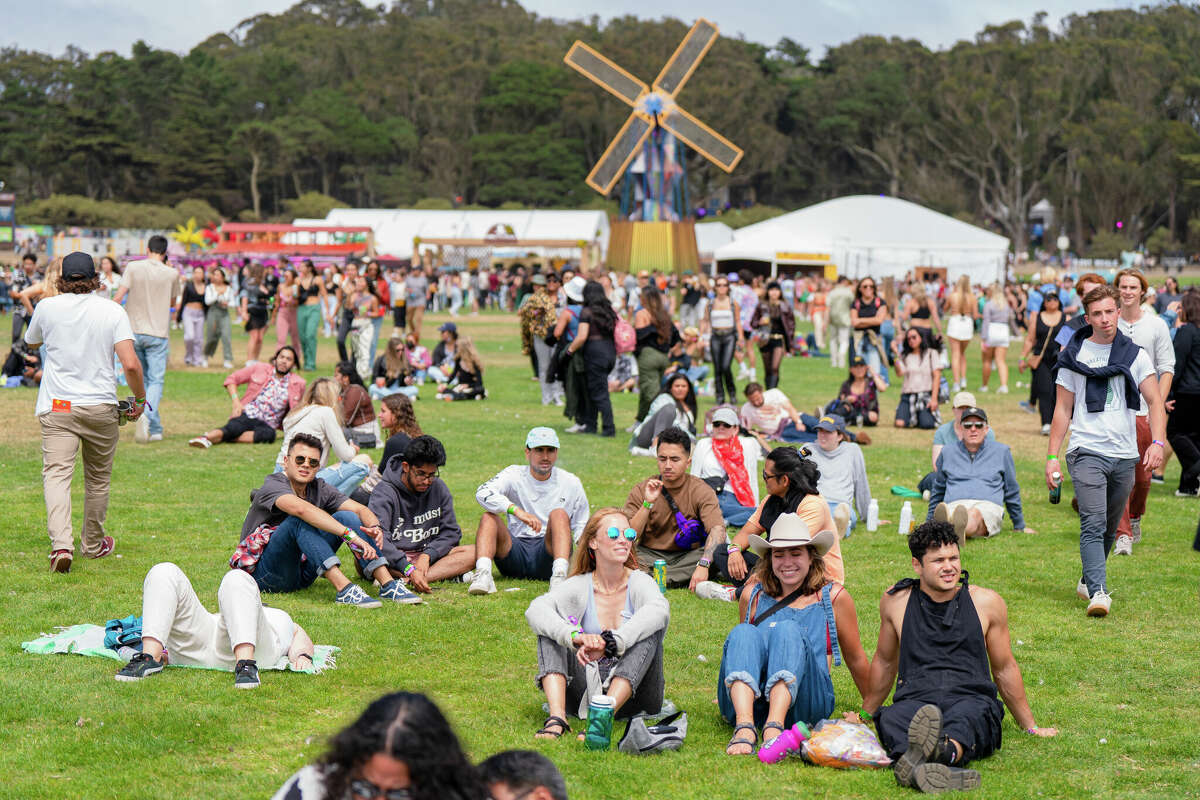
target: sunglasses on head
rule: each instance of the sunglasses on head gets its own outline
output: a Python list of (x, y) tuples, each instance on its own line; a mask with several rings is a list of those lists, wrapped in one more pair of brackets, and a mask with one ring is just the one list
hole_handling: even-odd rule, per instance
[[(608, 538), (615, 540), (623, 533), (615, 526), (610, 526), (607, 530), (607, 534)], [(636, 531), (631, 528), (625, 528), (623, 532), (626, 539), (630, 541), (636, 539), (637, 535)]]
[(367, 780), (362, 778), (351, 781), (350, 789), (352, 796), (358, 800), (376, 800), (381, 796), (387, 800), (409, 800), (412, 796), (411, 790), (407, 788), (384, 790)]
[(294, 455), (293, 459), (297, 466), (305, 466), (307, 464), (317, 468), (320, 463), (320, 457), (307, 457), (300, 455)]
[(982, 429), (987, 424), (979, 420), (972, 422), (963, 422), (962, 427), (967, 430)]

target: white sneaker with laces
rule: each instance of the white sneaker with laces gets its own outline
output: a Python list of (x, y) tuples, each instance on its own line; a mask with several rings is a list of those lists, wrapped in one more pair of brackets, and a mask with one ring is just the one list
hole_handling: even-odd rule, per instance
[(997, 389), (997, 394), (1008, 394), (1009, 392), (1007, 385), (1002, 385)]
[(469, 570), (458, 577), (458, 581), (469, 584), (474, 580), (475, 574), (475, 570)]
[(584, 425), (576, 423), (577, 424), (572, 425), (565, 429), (564, 433), (579, 433), (583, 432), (587, 428)]
[(479, 571), (471, 583), (468, 589), (468, 593), (472, 595), (486, 595), (494, 593), (497, 591), (491, 571)]
[(147, 442), (157, 442), (163, 440), (163, 433), (156, 433), (150, 434), (147, 438)]
[(1041, 428), (1041, 435), (1046, 436), (1050, 435), (1051, 425), (1049, 424), (1043, 424)]
[(632, 455), (650, 457), (655, 457), (656, 453), (652, 450), (648, 448), (644, 448), (636, 446), (631, 446), (628, 452)]
[(1142, 537), (1141, 522), (1140, 518), (1131, 518), (1130, 522), (1132, 541), (1135, 544), (1140, 542)]
[(190, 447), (205, 449), (211, 448), (212, 442), (203, 436), (192, 438), (188, 443)]
[(735, 598), (736, 587), (722, 585), (713, 581), (703, 581), (697, 584), (695, 591), (696, 596), (701, 598), (729, 602), (733, 602)]
[(1112, 551), (1113, 555), (1132, 555), (1132, 547), (1133, 541), (1130, 536), (1123, 535), (1118, 537)]
[(1092, 595), (1086, 611), (1088, 616), (1100, 617), (1107, 616), (1111, 607), (1111, 597), (1105, 590), (1099, 590)]
[(1076, 591), (1077, 597), (1085, 601), (1089, 601), (1091, 599), (1085, 581), (1081, 578), (1077, 584)]

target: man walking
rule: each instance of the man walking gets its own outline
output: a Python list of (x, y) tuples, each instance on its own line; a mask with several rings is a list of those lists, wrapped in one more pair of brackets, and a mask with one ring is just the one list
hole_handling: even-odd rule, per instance
[(92, 257), (77, 251), (64, 257), (57, 295), (41, 301), (35, 309), (24, 338), (33, 350), (45, 344), (46, 356), (35, 409), (42, 431), (43, 477), (48, 529), (51, 542), (50, 571), (68, 573), (73, 559), (74, 541), (71, 523), (71, 489), (76, 453), (82, 449), (85, 484), (85, 507), (80, 539), (83, 552), (92, 559), (107, 556), (115, 548), (115, 540), (104, 532), (112, 465), (118, 440), (119, 420), (115, 390), (114, 352), (120, 360), (129, 386), (135, 395), (135, 404), (126, 417), (136, 419), (141, 413), (145, 400), (141, 365), (134, 351), (133, 336), (125, 310), (93, 292), (101, 286)]
[(167, 240), (164, 236), (154, 235), (148, 241), (148, 258), (130, 263), (122, 275), (121, 285), (113, 299), (118, 303), (125, 301), (130, 325), (134, 334), (134, 347), (145, 375), (147, 405), (145, 420), (139, 421), (135, 439), (140, 442), (163, 440), (163, 430), (160, 405), (163, 397), (165, 375), (169, 352), (169, 324), (172, 299), (180, 295), (182, 288), (178, 272), (165, 263)]

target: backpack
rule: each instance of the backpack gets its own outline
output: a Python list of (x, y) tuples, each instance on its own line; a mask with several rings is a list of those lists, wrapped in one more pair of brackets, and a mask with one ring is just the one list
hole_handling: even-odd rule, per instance
[(636, 332), (632, 325), (626, 320), (618, 317), (614, 329), (614, 340), (617, 354), (624, 354), (634, 352), (636, 345)]

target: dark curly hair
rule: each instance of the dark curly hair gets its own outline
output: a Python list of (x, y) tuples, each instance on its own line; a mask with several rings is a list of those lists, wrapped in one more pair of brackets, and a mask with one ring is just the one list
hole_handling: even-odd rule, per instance
[(908, 544), (912, 557), (921, 562), (926, 552), (950, 544), (959, 545), (959, 540), (953, 526), (947, 522), (939, 522), (930, 520), (917, 526), (909, 533)]
[(438, 468), (446, 464), (446, 454), (442, 443), (434, 437), (429, 435), (422, 435), (415, 438), (410, 442), (403, 455), (403, 462), (413, 466), (419, 466), (432, 465)]
[(332, 798), (348, 797), (349, 782), (355, 779), (361, 766), (376, 754), (383, 754), (405, 763), (411, 777), (411, 793), (414, 800), (474, 800), (488, 793), (476, 769), (467, 758), (452, 728), (437, 706), (423, 694), (396, 691), (372, 702), (357, 720), (332, 738), (327, 752), (318, 759), (317, 766), (325, 780), (325, 796)]

